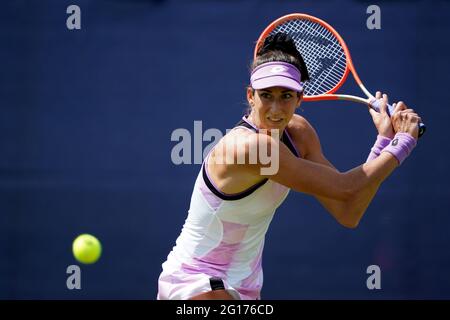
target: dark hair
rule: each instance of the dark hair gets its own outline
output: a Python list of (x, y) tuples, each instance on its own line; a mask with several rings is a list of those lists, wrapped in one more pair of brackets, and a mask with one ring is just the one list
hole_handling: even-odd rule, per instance
[(269, 62), (279, 61), (289, 63), (297, 67), (301, 74), (301, 81), (303, 82), (309, 80), (309, 76), (306, 65), (300, 53), (296, 48), (294, 40), (286, 33), (279, 32), (265, 38), (264, 42), (258, 50), (256, 57), (253, 62), (251, 68), (252, 71), (261, 64)]
[[(301, 74), (301, 81), (304, 82), (310, 79), (306, 65), (300, 53), (296, 48), (294, 40), (286, 33), (279, 32), (265, 38), (264, 42), (258, 50), (255, 58), (251, 66), (251, 72), (260, 65), (269, 62), (273, 62), (277, 61), (289, 63), (298, 68)], [(247, 104), (247, 108), (244, 112), (245, 115), (249, 115), (251, 111), (251, 106)]]

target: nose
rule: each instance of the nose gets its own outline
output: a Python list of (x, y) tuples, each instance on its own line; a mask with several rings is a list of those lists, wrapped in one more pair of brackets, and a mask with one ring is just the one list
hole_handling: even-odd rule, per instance
[(281, 103), (277, 100), (276, 100), (272, 102), (270, 106), (270, 112), (275, 115), (281, 113), (282, 109), (282, 107)]

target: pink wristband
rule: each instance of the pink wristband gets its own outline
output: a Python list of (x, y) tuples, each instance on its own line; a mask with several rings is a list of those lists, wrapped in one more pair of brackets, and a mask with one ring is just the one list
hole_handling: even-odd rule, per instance
[(392, 154), (396, 158), (400, 165), (405, 160), (417, 144), (417, 140), (409, 134), (404, 132), (398, 132), (394, 137), (392, 141), (387, 147), (382, 150), (382, 152), (388, 152)]
[(378, 134), (376, 141), (374, 145), (371, 149), (371, 151), (366, 161), (366, 163), (378, 157), (383, 149), (393, 140), (389, 138), (379, 135)]

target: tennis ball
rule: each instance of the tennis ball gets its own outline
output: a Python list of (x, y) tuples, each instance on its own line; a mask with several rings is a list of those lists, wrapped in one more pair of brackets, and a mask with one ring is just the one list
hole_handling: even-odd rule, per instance
[(80, 234), (74, 241), (72, 246), (72, 250), (75, 257), (78, 261), (84, 264), (91, 264), (96, 262), (101, 256), (102, 248), (100, 241), (94, 236), (89, 234)]

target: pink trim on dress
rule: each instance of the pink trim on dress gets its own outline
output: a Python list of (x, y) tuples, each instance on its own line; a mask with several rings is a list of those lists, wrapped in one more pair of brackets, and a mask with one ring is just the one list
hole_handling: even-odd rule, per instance
[(249, 119), (248, 121), (248, 117), (244, 116), (243, 115), (242, 119), (251, 126), (257, 131), (259, 131), (259, 127), (258, 129), (255, 124), (253, 124)]

